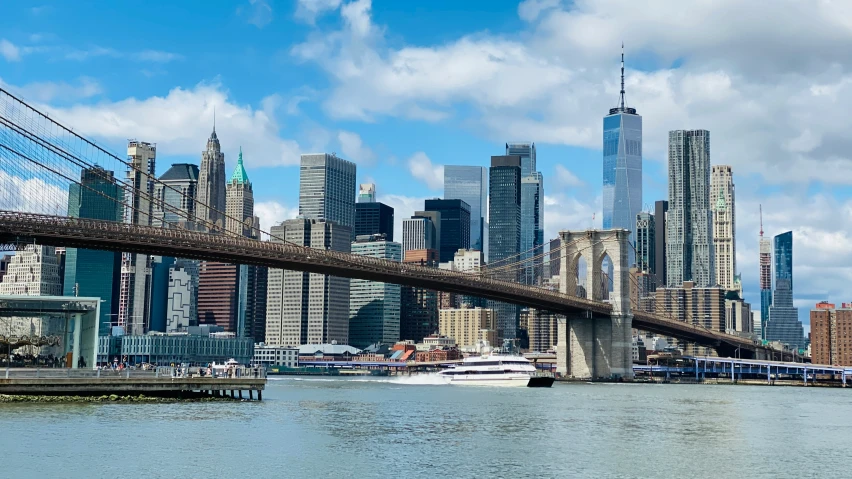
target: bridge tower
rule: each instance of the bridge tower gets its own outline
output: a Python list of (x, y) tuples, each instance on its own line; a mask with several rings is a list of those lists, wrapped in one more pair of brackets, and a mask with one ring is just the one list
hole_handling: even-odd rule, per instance
[[(557, 372), (571, 378), (611, 379), (618, 378), (629, 380), (633, 378), (632, 357), (632, 314), (630, 304), (630, 283), (628, 258), (630, 232), (625, 229), (565, 231), (560, 232), (561, 243), (564, 248), (561, 255), (560, 280), (561, 293), (568, 294), (585, 295), (589, 300), (606, 301), (612, 305), (611, 316), (603, 317), (590, 311), (570, 313), (558, 323), (557, 354)], [(578, 288), (578, 274), (581, 257), (585, 260), (586, 273), (583, 288)], [(602, 266), (607, 256), (612, 266), (612, 278), (608, 277)]]

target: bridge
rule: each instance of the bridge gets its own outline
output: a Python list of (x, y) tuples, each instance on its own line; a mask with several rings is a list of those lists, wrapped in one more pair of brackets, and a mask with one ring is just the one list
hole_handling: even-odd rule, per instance
[[(500, 263), (473, 273), (445, 270), (296, 245), (263, 231), (270, 242), (250, 238), (180, 207), (153, 193), (158, 190), (178, 195), (182, 204), (195, 203), (194, 211), (214, 211), (227, 223), (244, 224), (244, 218), (233, 218), (155, 178), (152, 160), (122, 159), (66, 127), (0, 87), (0, 242), (5, 250), (16, 250), (32, 244), (105, 250), (140, 255), (160, 255), (293, 270), (406, 285), (502, 301), (556, 313), (565, 319), (559, 320), (559, 366), (561, 373), (577, 377), (633, 377), (630, 355), (632, 327), (714, 348), (723, 356), (768, 358), (773, 352), (754, 341), (652, 313), (632, 311), (629, 295), (632, 281), (627, 269), (628, 230), (561, 232), (561, 291), (555, 291), (502, 279), (523, 267), (523, 261)], [(77, 218), (68, 216), (68, 190), (85, 189), (123, 210), (123, 221)], [(601, 261), (607, 255), (613, 263), (612, 291), (605, 302), (594, 283), (602, 278)], [(591, 258), (587, 263), (587, 298), (578, 297), (576, 290), (580, 256)], [(84, 175), (99, 175), (98, 181), (115, 187), (119, 194), (108, 194), (81, 181)], [(127, 180), (112, 175), (112, 171), (127, 171)], [(155, 211), (167, 213), (156, 218)]]

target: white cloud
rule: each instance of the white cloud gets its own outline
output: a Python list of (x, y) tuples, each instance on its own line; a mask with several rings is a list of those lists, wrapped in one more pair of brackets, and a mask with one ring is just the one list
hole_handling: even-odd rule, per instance
[(548, 10), (555, 8), (560, 4), (560, 0), (523, 0), (518, 6), (518, 14), (520, 18), (528, 22), (532, 22), (539, 18), (542, 13)]
[(560, 164), (555, 165), (556, 177), (556, 182), (560, 185), (570, 187), (579, 187), (584, 185), (585, 183), (581, 180), (572, 172)]
[(145, 50), (134, 54), (136, 58), (143, 61), (148, 61), (158, 63), (167, 63), (176, 60), (182, 59), (182, 56), (174, 53), (154, 50)]
[(76, 105), (65, 108), (46, 106), (39, 107), (61, 122), (71, 127), (79, 134), (108, 141), (115, 145), (130, 138), (156, 142), (160, 151), (172, 155), (198, 155), (212, 127), (215, 107), (217, 133), (225, 151), (231, 151), (234, 159), (239, 144), (246, 146), (246, 167), (293, 165), (299, 164), (301, 147), (294, 141), (280, 138), (277, 120), (261, 109), (235, 103), (219, 84), (201, 84), (190, 89), (174, 88), (165, 96), (156, 96), (143, 99), (130, 98), (114, 102), (102, 102), (90, 105)]
[(363, 144), (361, 137), (357, 134), (352, 132), (342, 130), (338, 132), (338, 141), (340, 144), (342, 152), (345, 158), (355, 162), (362, 166), (369, 165), (373, 163), (375, 159), (375, 154), (370, 148)]
[(255, 215), (259, 217), (261, 230), (269, 232), (271, 227), (279, 225), (282, 221), (298, 217), (298, 207), (291, 208), (274, 200), (256, 202), (254, 208)]
[(295, 18), (310, 24), (314, 24), (316, 18), (327, 12), (335, 10), (340, 7), (341, 0), (298, 0), (297, 8), (295, 14), (294, 13)]
[[(20, 177), (0, 169), (0, 209), (14, 211), (62, 216), (67, 215), (68, 193), (68, 184), (55, 184), (47, 183), (38, 177)], [(0, 150), (1, 156), (7, 156), (7, 152)]]
[(155, 50), (144, 50), (136, 52), (124, 52), (111, 48), (94, 45), (86, 49), (73, 49), (66, 52), (64, 58), (68, 60), (79, 61), (85, 61), (94, 58), (102, 57), (119, 58), (125, 58), (139, 61), (155, 63), (167, 63), (173, 61), (183, 59), (181, 55), (175, 53)]
[(5, 39), (0, 39), (0, 54), (5, 60), (10, 62), (17, 61), (21, 60), (21, 53), (20, 48), (15, 45), (9, 41)]
[[(456, 117), (456, 111), (465, 111), (464, 125), (495, 141), (508, 137), (532, 137), (535, 141), (600, 149), (603, 115), (617, 103), (619, 46), (626, 39), (628, 66), (637, 56), (661, 66), (648, 72), (627, 70), (627, 102), (643, 115), (645, 159), (664, 160), (668, 130), (703, 127), (714, 135), (712, 157), (734, 166), (740, 174), (758, 173), (775, 183), (822, 181), (852, 185), (852, 161), (844, 114), (836, 103), (852, 96), (852, 50), (837, 51), (836, 44), (852, 43), (852, 3), (781, 0), (771, 11), (753, 3), (726, 0), (704, 2), (680, 16), (677, 2), (655, 2), (650, 5), (627, 1), (523, 2), (518, 11), (525, 19), (539, 18), (519, 35), (472, 34), (439, 45), (391, 47), (384, 37), (384, 29), (371, 23), (369, 0), (345, 4), (341, 9), (342, 28), (335, 31), (318, 30), (290, 52), (299, 59), (318, 63), (331, 78), (333, 87), (322, 108), (333, 118), (372, 121), (387, 116), (438, 122)], [(827, 167), (840, 170), (826, 179)]]
[(92, 97), (98, 95), (103, 92), (101, 85), (94, 79), (87, 77), (78, 78), (77, 85), (64, 82), (37, 82), (28, 84), (18, 87), (5, 83), (0, 77), (0, 84), (27, 101), (48, 102), (55, 99), (60, 99), (66, 101)]
[(586, 202), (575, 197), (560, 193), (545, 195), (544, 217), (545, 221), (545, 243), (558, 236), (558, 232), (564, 230), (579, 230), (601, 227), (601, 217), (595, 213), (601, 209), (601, 196), (596, 197), (593, 202)]
[(423, 152), (417, 152), (408, 159), (408, 165), (411, 175), (415, 178), (425, 183), (431, 190), (438, 190), (443, 188), (444, 165), (433, 165), (428, 156)]
[(237, 8), (237, 14), (246, 17), (246, 22), (262, 29), (272, 21), (273, 17), (273, 10), (267, 0), (249, 0), (248, 5), (246, 6), (241, 6)]

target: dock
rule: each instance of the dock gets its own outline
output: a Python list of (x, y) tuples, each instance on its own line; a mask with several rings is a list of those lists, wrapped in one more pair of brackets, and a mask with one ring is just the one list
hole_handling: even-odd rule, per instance
[(153, 370), (136, 370), (126, 369), (122, 371), (61, 368), (20, 368), (0, 369), (0, 395), (48, 395), (81, 396), (118, 395), (142, 395), (168, 398), (211, 397), (228, 397), (236, 399), (262, 400), (262, 393), (267, 382), (265, 367), (239, 367), (214, 375), (203, 375), (199, 368), (182, 368), (160, 367)]

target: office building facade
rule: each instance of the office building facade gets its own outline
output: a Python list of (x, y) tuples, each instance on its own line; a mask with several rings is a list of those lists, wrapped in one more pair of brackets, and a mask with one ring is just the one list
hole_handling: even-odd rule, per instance
[[(101, 298), (99, 334), (109, 334), (110, 325), (114, 320), (117, 313), (121, 271), (121, 254), (115, 252), (74, 248), (66, 248), (63, 288), (62, 294), (66, 296), (95, 297)], [(68, 209), (68, 217), (95, 219), (118, 222), (122, 220), (123, 210), (121, 200), (122, 192), (115, 180), (113, 172), (97, 166), (82, 170), (80, 184), (74, 183), (69, 186)]]
[[(272, 346), (298, 346), (304, 344), (321, 344), (335, 341), (340, 344), (349, 344), (349, 309), (350, 279), (313, 273), (269, 268), (268, 273), (266, 311), (266, 325), (265, 344)], [(271, 228), (271, 242), (285, 242), (317, 249), (337, 251), (349, 253), (351, 249), (351, 229), (332, 221), (299, 218), (285, 221)]]
[(420, 250), (433, 250), (438, 251), (439, 239), (439, 223), (436, 225), (434, 221), (429, 217), (415, 216), (411, 218), (403, 220), (403, 241), (402, 243), (404, 252)]
[(653, 279), (655, 286), (664, 286), (667, 280), (666, 257), (667, 228), (668, 206), (668, 201), (660, 200), (655, 202), (654, 216), (655, 226), (655, 236), (654, 240), (655, 248), (655, 264), (653, 272)]
[(793, 306), (793, 238), (792, 231), (777, 235), (774, 239), (775, 273), (775, 287), (772, 304), (769, 309), (769, 316), (765, 329), (766, 341), (779, 341), (795, 349), (802, 349), (806, 346), (802, 323), (798, 319), (798, 309)]
[(506, 144), (505, 154), (519, 156), (521, 160), (521, 243), (520, 247), (521, 255), (520, 260), (526, 260), (521, 271), (520, 281), (525, 284), (537, 284), (541, 279), (543, 262), (541, 258), (533, 259), (543, 254), (544, 232), (544, 186), (543, 175), (537, 171), (535, 143), (530, 142), (514, 142)]
[(737, 291), (740, 285), (736, 280), (736, 240), (735, 191), (732, 175), (732, 167), (727, 165), (712, 165), (711, 170), (711, 184), (710, 199), (713, 206), (712, 210), (713, 224), (713, 240), (717, 283), (728, 291)]
[(455, 308), (453, 309), (442, 309), (439, 313), (439, 334), (454, 339), (461, 349), (475, 349), (483, 336), (492, 338), (491, 347), (497, 346), (493, 341), (496, 329), (495, 313), (492, 309), (478, 308)]
[[(150, 323), (152, 259), (150, 255), (131, 253), (122, 253), (122, 260), (119, 293), (118, 322), (128, 334), (140, 335), (145, 333)], [(131, 166), (127, 172), (127, 182), (134, 187), (124, 193), (124, 222), (130, 224), (148, 226), (153, 224), (153, 187), (155, 175), (156, 146), (150, 143), (131, 140), (128, 144), (128, 161)]]
[(54, 247), (38, 245), (27, 245), (22, 251), (18, 251), (11, 259), (7, 265), (7, 269), (0, 284), (0, 295), (47, 296), (61, 296), (62, 288), (59, 272), (59, 266)]
[(485, 167), (471, 166), (445, 165), (444, 170), (444, 199), (460, 199), (469, 205), (471, 222), (470, 231), (471, 235), (470, 248), (483, 251), (487, 248), (486, 239), (488, 232), (488, 171)]
[(710, 136), (708, 130), (677, 130), (669, 132), (668, 166), (669, 174), (669, 208), (667, 220), (666, 270), (668, 286), (679, 285), (686, 281), (692, 281), (696, 286), (703, 287), (716, 285), (715, 257), (713, 245), (712, 213), (710, 199)]
[[(518, 261), (521, 241), (521, 156), (492, 156), (489, 174), (489, 264), (498, 267), (504, 264), (510, 264)], [(501, 338), (517, 338), (517, 333), (519, 309), (516, 305), (489, 300), (488, 306), (495, 311), (498, 334)], [(518, 271), (512, 267), (498, 275), (498, 279), (517, 283), (520, 278)]]
[(760, 324), (761, 322), (760, 335), (761, 339), (766, 339), (766, 326), (769, 320), (769, 311), (772, 304), (772, 245), (769, 239), (764, 237), (764, 233), (762, 225), (762, 207), (761, 209), (761, 227), (759, 235), (759, 275), (760, 297), (761, 302), (760, 307)]
[(470, 249), (470, 207), (464, 200), (456, 199), (427, 199), (424, 208), (426, 212), (436, 212), (440, 214), (439, 237), (439, 261), (444, 262), (452, 261), (458, 249)]
[[(376, 343), (392, 344), (400, 340), (401, 289), (399, 285), (358, 279), (351, 279), (350, 284), (349, 337), (351, 346), (361, 349)], [(402, 262), (402, 244), (388, 241), (381, 235), (369, 235), (367, 236), (357, 236), (351, 247), (352, 254), (388, 260), (398, 262)]]
[[(423, 338), (437, 332), (438, 326), (439, 295), (436, 291), (427, 289), (409, 286), (401, 286), (400, 340), (411, 340), (415, 342), (422, 342)], [(404, 252), (403, 262), (416, 264), (427, 267), (438, 268), (438, 250), (409, 250)]]
[(647, 273), (653, 277), (656, 264), (656, 235), (655, 215), (647, 212), (642, 212), (637, 215), (636, 222), (634, 229), (634, 236), (635, 242), (634, 247), (636, 255), (636, 267), (639, 271)]
[(323, 154), (301, 154), (299, 201), (299, 215), (307, 219), (334, 222), (349, 229), (353, 233), (355, 224), (356, 170), (356, 165), (333, 154), (321, 153)]
[(196, 229), (197, 192), (199, 175), (199, 167), (192, 164), (173, 164), (164, 174), (159, 177), (159, 182), (154, 185), (154, 196), (156, 200), (153, 207), (154, 217), (152, 222), (153, 226), (178, 227), (192, 230)]
[(364, 202), (360, 196), (359, 201), (355, 206), (355, 236), (376, 235), (384, 235), (387, 241), (394, 241), (394, 210), (391, 206), (378, 202)]
[(224, 212), (226, 207), (225, 184), (226, 180), (225, 163), (225, 157), (221, 150), (221, 146), (214, 125), (213, 130), (207, 141), (206, 147), (202, 154), (198, 176), (197, 215), (200, 223), (204, 229), (221, 231), (225, 226)]

